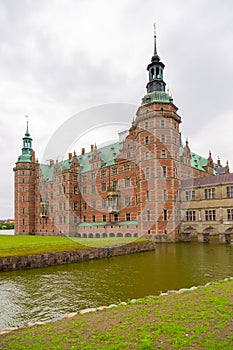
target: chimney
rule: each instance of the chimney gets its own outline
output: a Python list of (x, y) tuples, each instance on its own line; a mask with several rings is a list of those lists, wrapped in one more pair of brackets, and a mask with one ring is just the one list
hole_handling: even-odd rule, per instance
[(34, 164), (35, 160), (35, 152), (33, 149), (31, 156), (31, 160)]
[(94, 149), (94, 145), (92, 143), (91, 145), (91, 151), (95, 150)]
[(54, 164), (54, 160), (52, 159), (50, 159), (50, 164), (48, 165), (53, 166)]
[(68, 153), (68, 159), (71, 160), (72, 158), (72, 153)]
[(85, 148), (82, 148), (82, 150), (81, 154), (84, 155), (85, 153)]

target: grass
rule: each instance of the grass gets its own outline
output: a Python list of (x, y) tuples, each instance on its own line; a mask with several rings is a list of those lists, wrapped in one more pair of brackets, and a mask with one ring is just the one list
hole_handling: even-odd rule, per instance
[(164, 297), (155, 297), (140, 299), (134, 304), (129, 303), (126, 305), (82, 315), (79, 314), (71, 319), (65, 319), (44, 325), (21, 329), (0, 336), (0, 349), (16, 349), (57, 349), (109, 349), (195, 349), (233, 349), (233, 341), (232, 329), (233, 323), (232, 317), (233, 305), (233, 281), (229, 280), (180, 294), (174, 294)]
[[(79, 238), (73, 238), (54, 236), (40, 236), (22, 235), (16, 236), (12, 235), (0, 235), (0, 257), (15, 256), (22, 256), (34, 254), (48, 253), (82, 249), (88, 249), (91, 247), (97, 247), (110, 246), (129, 243), (136, 240), (133, 238), (96, 238), (98, 239), (86, 238), (81, 239)], [(144, 240), (146, 239), (139, 239), (136, 241)]]

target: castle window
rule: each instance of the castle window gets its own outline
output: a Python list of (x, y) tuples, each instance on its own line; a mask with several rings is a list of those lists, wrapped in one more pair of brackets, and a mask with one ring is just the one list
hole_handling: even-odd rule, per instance
[(66, 210), (66, 203), (64, 201), (63, 205), (63, 209)]
[(87, 209), (87, 205), (85, 201), (83, 204), (82, 202), (82, 209), (85, 210)]
[(127, 158), (130, 158), (131, 156), (131, 152), (129, 150), (127, 153)]
[(186, 191), (185, 195), (186, 193), (186, 201), (193, 200), (195, 200), (195, 191), (193, 190), (188, 190), (190, 191)]
[(86, 216), (83, 216), (83, 222), (86, 222)]
[(22, 197), (22, 202), (26, 201), (25, 200), (25, 197), (23, 195)]
[(130, 213), (128, 213), (130, 212), (126, 213), (126, 221), (130, 221), (131, 217)]
[(216, 211), (214, 210), (206, 210), (205, 213), (205, 220), (208, 221), (215, 221), (216, 219)]
[(74, 175), (74, 182), (77, 182), (78, 180), (78, 179), (77, 175)]
[(96, 177), (96, 173), (94, 172), (93, 171), (91, 175), (92, 179), (93, 181)]
[(93, 209), (96, 209), (96, 201), (94, 199), (91, 203)]
[(74, 194), (78, 194), (78, 187), (76, 186), (74, 186)]
[(206, 199), (214, 199), (215, 197), (215, 188), (208, 188), (210, 189), (206, 189), (204, 190), (205, 198)]
[(233, 186), (227, 186), (227, 198), (232, 198), (233, 196)]
[(114, 180), (113, 183), (113, 190), (116, 191), (118, 187), (118, 180)]
[(146, 192), (146, 198), (149, 202), (150, 198), (150, 191), (148, 189)]
[(165, 135), (163, 133), (161, 136), (161, 142), (164, 143), (165, 143)]
[(101, 177), (103, 177), (101, 178), (106, 177), (106, 170), (102, 170), (101, 173)]
[(106, 214), (103, 214), (102, 219), (103, 222), (106, 222)]
[(117, 174), (117, 168), (115, 166), (112, 170), (112, 174), (115, 175)]
[(66, 216), (63, 216), (63, 222), (65, 225), (66, 221)]
[(164, 209), (163, 212), (163, 217), (164, 221), (167, 221), (167, 209)]
[(105, 192), (106, 190), (106, 182), (102, 182), (101, 187), (102, 192)]
[(150, 221), (150, 210), (147, 210), (147, 221)]
[(22, 208), (22, 214), (25, 214), (25, 208)]
[(130, 170), (130, 165), (129, 164), (125, 164), (124, 166), (124, 170), (125, 172), (129, 172)]
[(91, 189), (93, 194), (96, 193), (96, 185), (94, 184), (92, 184)]
[(146, 136), (145, 139), (145, 144), (148, 145), (149, 143), (149, 136)]
[(165, 126), (165, 120), (163, 118), (161, 121), (161, 128), (164, 128)]
[(146, 169), (146, 178), (149, 179), (150, 177), (150, 169), (148, 166)]
[(125, 198), (125, 204), (126, 206), (130, 205), (130, 196), (126, 195)]
[(161, 157), (164, 158), (166, 157), (166, 151), (163, 149), (161, 152)]
[(146, 160), (149, 160), (149, 152), (147, 150), (146, 155)]
[(115, 213), (114, 216), (114, 221), (118, 221), (118, 214)]
[(166, 200), (167, 200), (167, 190), (165, 189), (163, 189), (163, 199)]
[(22, 219), (22, 225), (25, 225), (25, 219)]
[(148, 130), (148, 122), (145, 122), (145, 130)]
[(167, 171), (166, 166), (162, 166), (162, 177), (166, 177), (167, 175)]
[(194, 211), (186, 211), (186, 221), (196, 221), (196, 212)]
[(25, 179), (23, 177), (22, 179), (22, 183), (25, 183)]
[(77, 224), (78, 220), (76, 219), (78, 219), (76, 215), (73, 217), (73, 220), (74, 224)]
[(125, 188), (130, 187), (130, 178), (128, 177), (126, 178), (125, 179)]
[(73, 207), (74, 205), (74, 209), (75, 211), (78, 210), (78, 202), (74, 202)]
[(227, 209), (227, 220), (233, 220), (233, 209)]
[(53, 199), (53, 192), (51, 192), (50, 195), (50, 199)]
[(105, 209), (106, 207), (106, 199), (102, 199), (102, 209)]
[(65, 194), (66, 193), (66, 189), (63, 185), (63, 193)]
[(92, 217), (92, 222), (95, 222), (96, 220), (96, 218), (94, 214)]

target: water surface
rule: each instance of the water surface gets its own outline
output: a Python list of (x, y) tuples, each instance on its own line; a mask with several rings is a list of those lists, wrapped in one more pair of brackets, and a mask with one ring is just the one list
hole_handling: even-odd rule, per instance
[(61, 318), (64, 314), (86, 308), (109, 304), (150, 295), (157, 295), (162, 291), (204, 284), (211, 281), (233, 276), (233, 246), (222, 244), (182, 243), (174, 244), (157, 244), (156, 251), (129, 255), (79, 263), (45, 268), (0, 273), (0, 328), (11, 326), (20, 326), (27, 322), (44, 321)]

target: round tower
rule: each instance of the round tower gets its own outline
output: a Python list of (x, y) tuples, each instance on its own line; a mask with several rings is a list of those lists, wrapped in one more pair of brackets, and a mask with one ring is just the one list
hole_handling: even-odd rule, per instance
[(142, 103), (138, 110), (134, 124), (136, 128), (137, 152), (137, 162), (139, 169), (137, 176), (137, 209), (139, 214), (138, 221), (138, 226), (140, 234), (160, 234), (165, 240), (168, 234), (174, 235), (179, 232), (179, 217), (180, 213), (179, 196), (178, 192), (180, 183), (179, 176), (180, 157), (179, 152), (180, 143), (179, 126), (181, 119), (177, 112), (178, 108), (174, 105), (172, 97), (165, 90), (166, 84), (163, 79), (163, 73), (165, 65), (161, 61), (157, 53), (156, 32), (154, 32), (154, 53), (150, 63), (147, 68), (149, 75), (149, 80), (146, 87), (148, 92), (142, 99)]

